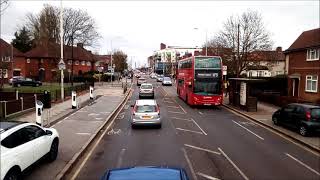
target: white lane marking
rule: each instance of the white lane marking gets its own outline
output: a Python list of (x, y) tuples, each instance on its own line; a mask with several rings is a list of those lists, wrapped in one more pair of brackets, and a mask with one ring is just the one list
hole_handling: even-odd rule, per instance
[(73, 112), (75, 113), (70, 114), (70, 116), (72, 116), (77, 112)]
[(173, 104), (175, 102), (170, 101), (166, 101), (164, 100), (165, 103)]
[(64, 120), (68, 119), (68, 117), (66, 117), (62, 120)]
[(95, 113), (92, 113), (88, 114), (88, 116), (98, 116), (100, 114)]
[(167, 112), (171, 113), (184, 114), (186, 113), (179, 112), (169, 111)]
[(121, 129), (114, 129), (110, 130), (107, 134), (110, 135), (119, 135), (121, 133)]
[(220, 180), (220, 179), (207, 175), (200, 172), (196, 173), (200, 176), (210, 180)]
[(200, 115), (202, 115), (204, 114), (200, 111), (198, 111)]
[[(178, 104), (182, 111), (186, 114), (187, 114), (187, 113), (183, 107), (179, 104)], [(177, 103), (177, 102), (176, 101), (176, 103)]]
[(175, 108), (180, 108), (177, 106), (168, 106), (166, 107)]
[(63, 122), (61, 121), (60, 121), (55, 124), (59, 124)]
[(310, 167), (296, 158), (291, 155), (287, 153), (285, 153), (286, 155), (294, 160), (306, 168), (313, 172), (319, 176), (320, 176), (320, 173)]
[(193, 120), (180, 118), (174, 117), (170, 117), (173, 119), (182, 120), (187, 121), (191, 121)]
[(91, 133), (75, 133), (78, 135), (91, 135)]
[(199, 125), (192, 117), (191, 119), (197, 126), (202, 132), (204, 135), (208, 135), (207, 134)]
[(96, 120), (100, 120), (104, 118), (95, 118)]
[(178, 128), (175, 129), (188, 132), (198, 133), (199, 134), (204, 134), (202, 132), (194, 131), (186, 129)]
[(197, 180), (197, 177), (194, 171), (193, 167), (189, 158), (188, 158), (186, 150), (183, 148), (180, 149), (183, 151), (185, 159), (186, 159), (188, 165), (194, 180)]
[(250, 130), (240, 124), (233, 120), (234, 123), (243, 128), (254, 135), (262, 140), (263, 140), (265, 139), (261, 137)]
[(76, 111), (79, 112), (88, 112), (84, 110), (78, 110), (80, 111)]
[(218, 147), (218, 149), (222, 154), (232, 165), (240, 174), (245, 180), (249, 180), (249, 179), (236, 165), (224, 152), (221, 148)]
[(120, 168), (121, 167), (123, 159), (122, 161), (123, 157), (124, 154), (126, 149), (122, 149), (119, 155), (119, 160), (118, 158), (117, 166), (115, 167)]
[(111, 113), (109, 112), (101, 112), (99, 113), (106, 114)]
[(184, 144), (185, 146), (195, 149), (204, 151), (215, 154), (220, 155), (221, 155), (221, 153), (207, 149), (198, 147), (192, 145), (186, 144)]

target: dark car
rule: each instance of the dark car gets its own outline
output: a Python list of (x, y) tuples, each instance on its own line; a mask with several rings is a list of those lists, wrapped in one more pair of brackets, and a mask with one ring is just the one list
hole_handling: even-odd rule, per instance
[(299, 129), (299, 133), (303, 136), (307, 136), (310, 132), (320, 130), (320, 106), (308, 104), (292, 103), (280, 109), (273, 114), (272, 119), (273, 123), (276, 125), (284, 125), (297, 129)]
[(26, 86), (32, 86), (37, 87), (42, 85), (43, 84), (39, 81), (32, 80), (31, 78), (20, 78), (12, 81), (12, 85), (15, 87)]
[(101, 179), (102, 180), (188, 180), (187, 174), (186, 174), (185, 170), (184, 170), (180, 168), (157, 167), (133, 167), (129, 168), (115, 169), (107, 171)]

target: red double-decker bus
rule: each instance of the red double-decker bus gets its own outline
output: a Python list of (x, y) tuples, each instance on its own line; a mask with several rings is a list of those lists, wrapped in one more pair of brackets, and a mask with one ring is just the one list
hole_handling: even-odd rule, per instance
[(177, 76), (177, 90), (178, 96), (184, 100), (187, 104), (192, 105), (205, 105), (214, 106), (221, 105), (223, 100), (223, 92), (222, 85), (223, 87), (222, 64), (222, 59), (218, 56), (193, 56), (178, 61), (178, 65)]

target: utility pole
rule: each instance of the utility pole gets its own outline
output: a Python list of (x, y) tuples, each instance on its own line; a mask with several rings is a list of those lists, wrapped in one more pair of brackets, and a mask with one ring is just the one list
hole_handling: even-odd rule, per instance
[(73, 34), (73, 32), (71, 38), (72, 44), (71, 49), (72, 47), (71, 51), (72, 49), (71, 54), (71, 86), (73, 86), (73, 70), (74, 66), (73, 68), (74, 64), (73, 66), (74, 62), (73, 47), (74, 43)]
[(240, 27), (240, 24), (238, 24), (237, 29), (237, 67), (236, 71), (237, 75), (237, 79), (239, 76), (239, 69), (240, 61), (239, 63), (240, 58), (239, 47), (240, 31), (239, 33), (240, 29), (239, 31)]
[[(61, 61), (61, 65), (62, 67), (64, 63), (63, 60), (63, 33), (64, 33), (63, 30), (63, 11), (62, 0), (61, 0), (60, 5), (60, 38), (61, 54), (61, 58), (60, 63)], [(61, 94), (61, 98), (63, 102), (64, 100), (64, 76), (63, 69), (65, 68), (61, 67)]]
[(206, 46), (205, 44), (206, 50), (206, 55), (207, 57), (208, 47), (207, 36), (207, 32), (208, 30), (206, 28)]
[(113, 67), (113, 63), (112, 56), (113, 52), (112, 45), (112, 39), (110, 43), (111, 51), (111, 84), (113, 84), (113, 72), (115, 71), (112, 71)]

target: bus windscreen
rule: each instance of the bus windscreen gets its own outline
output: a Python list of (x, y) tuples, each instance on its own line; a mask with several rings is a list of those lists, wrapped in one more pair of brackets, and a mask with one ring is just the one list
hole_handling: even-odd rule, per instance
[(209, 57), (211, 58), (203, 57), (195, 57), (195, 69), (213, 68), (221, 68), (221, 64), (220, 61), (221, 61), (219, 57)]

